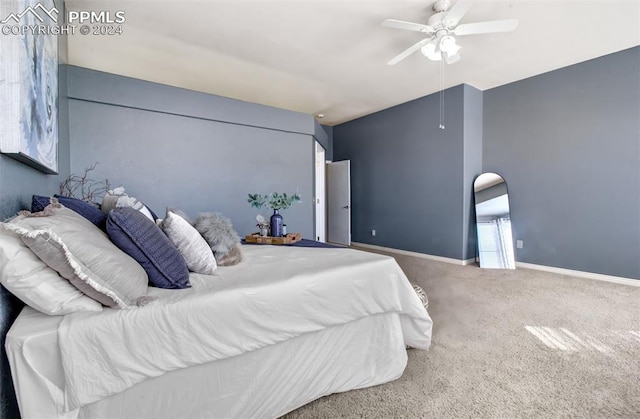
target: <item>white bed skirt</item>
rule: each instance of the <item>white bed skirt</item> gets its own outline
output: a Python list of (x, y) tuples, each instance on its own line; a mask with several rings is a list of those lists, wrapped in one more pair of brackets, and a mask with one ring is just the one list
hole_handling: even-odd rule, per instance
[(183, 418), (191, 417), (228, 418), (278, 417), (324, 395), (381, 384), (397, 379), (403, 374), (407, 359), (399, 313), (387, 313), (363, 318), (346, 324), (307, 334), (273, 345), (237, 356), (170, 372), (158, 377), (149, 379), (122, 392), (68, 413), (63, 413), (63, 399), (64, 376), (61, 365), (57, 329), (60, 318), (43, 315), (26, 307), (15, 322), (7, 338), (6, 347), (13, 374), (20, 410), (23, 418), (57, 417), (62, 418)]

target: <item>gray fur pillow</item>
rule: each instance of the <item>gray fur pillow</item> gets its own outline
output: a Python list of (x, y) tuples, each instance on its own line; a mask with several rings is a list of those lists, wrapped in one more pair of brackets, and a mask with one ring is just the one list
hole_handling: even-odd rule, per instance
[[(212, 249), (216, 260), (220, 266), (236, 264), (241, 261), (240, 246), (240, 238), (234, 229), (230, 220), (218, 213), (212, 212), (207, 212), (199, 215), (194, 225), (196, 229), (204, 238)], [(223, 261), (226, 263), (219, 263), (233, 250), (233, 257)]]
[(243, 257), (241, 249), (241, 245), (237, 242), (230, 250), (226, 255), (218, 260), (217, 261), (218, 266), (230, 266), (238, 264), (242, 261)]

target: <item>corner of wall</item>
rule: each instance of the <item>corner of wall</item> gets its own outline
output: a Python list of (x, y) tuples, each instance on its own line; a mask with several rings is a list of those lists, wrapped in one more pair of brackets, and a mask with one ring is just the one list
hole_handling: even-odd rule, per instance
[(325, 151), (325, 156), (327, 160), (333, 160), (333, 127), (329, 126), (323, 125), (314, 120), (314, 138), (324, 147)]
[(477, 242), (473, 187), (474, 180), (482, 171), (483, 114), (483, 93), (479, 89), (464, 83), (463, 120), (463, 208), (463, 236), (462, 240), (463, 260), (474, 258), (476, 254)]
[[(68, 64), (68, 34), (62, 34), (58, 36), (58, 56), (59, 64)], [(66, 17), (66, 3), (62, 0), (54, 0), (55, 5), (60, 12), (59, 15), (60, 16)]]

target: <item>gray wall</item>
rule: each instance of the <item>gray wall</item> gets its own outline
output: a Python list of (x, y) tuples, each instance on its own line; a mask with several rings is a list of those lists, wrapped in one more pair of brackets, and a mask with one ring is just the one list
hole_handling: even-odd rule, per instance
[(255, 231), (255, 217), (259, 212), (266, 217), (271, 215), (267, 209), (258, 210), (250, 207), (246, 201), (248, 193), (300, 192), (304, 201), (282, 212), (289, 231), (301, 232), (304, 237), (313, 238), (313, 174), (315, 122), (312, 116), (76, 67), (69, 65), (69, 118), (71, 142), (71, 172), (80, 172), (97, 161), (99, 165), (94, 174), (97, 179), (107, 178), (113, 186), (123, 185), (130, 194), (141, 200), (162, 216), (166, 207), (178, 207), (194, 217), (201, 212), (216, 211), (230, 217), (240, 236)]
[(472, 188), (476, 177), (482, 173), (482, 157), (483, 109), (483, 95), (481, 91), (469, 85), (464, 85), (464, 113), (463, 164), (464, 173), (463, 178), (463, 230), (462, 241), (467, 244), (464, 248), (463, 259), (467, 260), (475, 258), (477, 251), (477, 240), (474, 193)]
[[(481, 156), (476, 156), (465, 164), (465, 128), (469, 131), (468, 143), (475, 143), (481, 138), (480, 132), (470, 133), (481, 128), (479, 109), (469, 110), (473, 120), (465, 124), (465, 93), (469, 87), (460, 85), (445, 91), (445, 130), (439, 129), (440, 96), (436, 94), (411, 101), (334, 127), (334, 161), (351, 159), (352, 211), (352, 241), (460, 259), (468, 256), (468, 223), (471, 201), (465, 186), (472, 182), (480, 165)], [(478, 97), (479, 92), (469, 91), (477, 107), (482, 105)], [(376, 237), (371, 236), (371, 229), (376, 229)]]
[(517, 249), (517, 261), (639, 279), (640, 277), (640, 46), (620, 52), (493, 89), (484, 92), (483, 170), (502, 174), (508, 185), (512, 219), (515, 238), (524, 241), (524, 249)]
[(322, 125), (316, 122), (314, 128), (314, 135), (315, 137), (325, 150), (325, 160), (333, 160), (333, 127), (329, 126)]
[[(640, 279), (640, 76), (640, 47), (631, 49), (482, 92), (467, 85), (446, 90), (445, 131), (438, 130), (438, 94), (428, 96), (334, 127), (334, 160), (352, 159), (353, 241), (460, 259), (471, 259), (476, 253), (472, 182), (480, 172), (495, 172), (505, 177), (509, 190), (514, 239), (524, 240), (524, 249), (517, 249), (516, 260), (523, 262)], [(371, 237), (371, 229), (377, 229), (377, 237)]]

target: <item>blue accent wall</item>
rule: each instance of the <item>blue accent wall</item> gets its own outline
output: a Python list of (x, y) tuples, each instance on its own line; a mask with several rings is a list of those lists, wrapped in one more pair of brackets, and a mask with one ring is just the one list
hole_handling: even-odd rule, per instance
[[(316, 122), (315, 125), (315, 137), (325, 150), (325, 160), (333, 160), (333, 127), (329, 126), (322, 125)], [(314, 162), (315, 165), (315, 159)]]
[[(482, 106), (480, 92), (469, 86), (461, 85), (444, 91), (444, 130), (440, 129), (440, 94), (433, 94), (334, 127), (334, 161), (351, 159), (352, 211), (352, 241), (458, 259), (467, 258), (474, 247), (468, 244), (475, 232), (469, 228), (472, 200), (466, 187), (472, 183), (481, 166), (481, 155), (476, 153), (481, 148)], [(376, 229), (376, 237), (371, 235), (371, 229)], [(465, 96), (469, 100), (465, 108)]]
[(483, 170), (501, 174), (508, 184), (514, 235), (525, 243), (523, 249), (515, 249), (517, 261), (637, 279), (640, 273), (640, 46), (630, 49), (496, 88), (484, 92)]
[[(247, 193), (300, 192), (304, 201), (282, 212), (289, 231), (302, 233), (303, 237), (312, 238), (314, 234), (313, 205), (314, 147), (317, 125), (312, 116), (299, 113), (76, 67), (69, 65), (69, 119), (71, 143), (71, 170), (78, 173), (95, 162), (100, 162), (94, 174), (97, 179), (107, 178), (113, 186), (125, 186), (127, 192), (141, 200), (163, 217), (166, 206), (179, 208), (195, 218), (199, 212), (216, 211), (228, 216), (241, 237), (254, 231), (258, 212), (268, 218), (271, 214), (268, 209), (256, 210), (247, 203)], [(326, 145), (328, 140), (325, 134), (322, 139)]]
[[(630, 278), (640, 279), (640, 108), (640, 46), (482, 92), (466, 85), (445, 90), (445, 131), (438, 130), (439, 98), (436, 94), (405, 103), (334, 127), (334, 160), (352, 159), (353, 241), (459, 259), (472, 259), (476, 251), (472, 182), (480, 172), (496, 172), (504, 177), (508, 184), (514, 239), (524, 240), (524, 249), (516, 249), (516, 261)], [(376, 237), (371, 236), (371, 229), (376, 229)]]
[(463, 144), (463, 168), (464, 172), (463, 179), (463, 228), (462, 241), (467, 245), (463, 249), (463, 260), (475, 259), (477, 251), (477, 239), (475, 209), (475, 202), (473, 188), (473, 183), (476, 177), (482, 173), (483, 121), (483, 92), (469, 85), (464, 85), (464, 118), (463, 125), (464, 129)]

